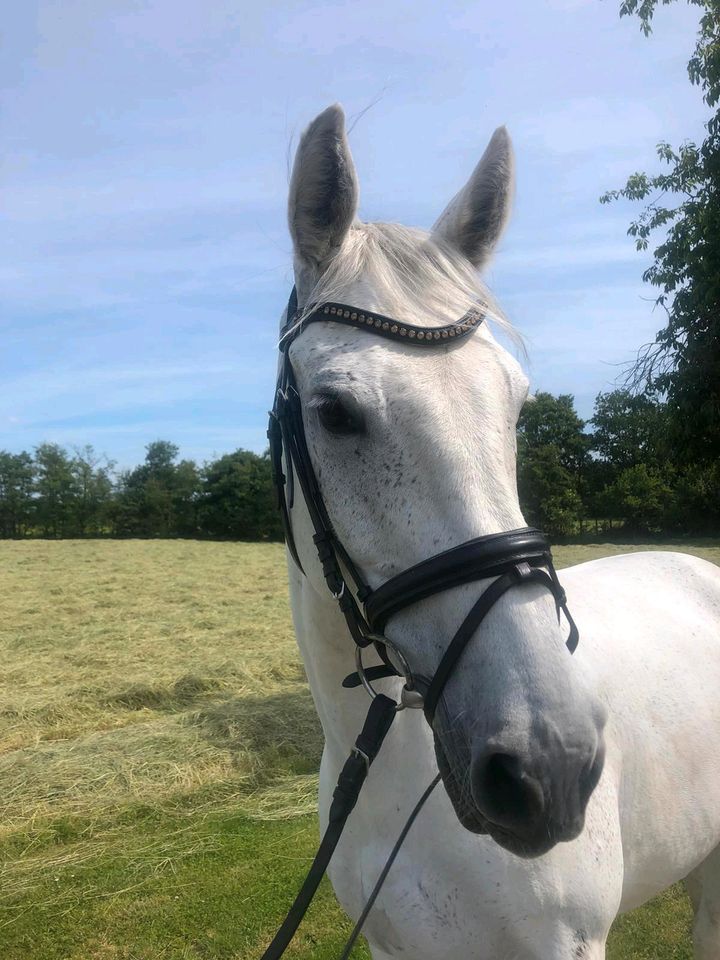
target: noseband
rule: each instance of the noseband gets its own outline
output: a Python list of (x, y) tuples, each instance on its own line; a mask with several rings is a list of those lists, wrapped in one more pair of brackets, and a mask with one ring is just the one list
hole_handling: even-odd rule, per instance
[[(310, 323), (321, 322), (339, 323), (419, 349), (432, 350), (469, 337), (485, 319), (480, 309), (472, 309), (454, 324), (426, 329), (341, 303), (327, 303), (298, 310), (296, 290), (292, 289), (280, 338), (281, 363), (268, 431), (273, 477), (287, 545), (297, 567), (303, 572), (290, 521), (297, 477), (313, 528), (313, 540), (328, 588), (336, 600), (355, 643), (357, 672), (345, 678), (343, 687), (363, 686), (372, 698), (365, 725), (340, 775), (329, 812), (329, 823), (316, 858), (291, 909), (262, 960), (276, 960), (282, 955), (307, 909), (329, 861), (371, 765), (398, 710), (408, 707), (422, 708), (431, 727), (444, 688), (463, 651), (495, 603), (512, 587), (536, 583), (551, 591), (559, 618), (562, 610), (570, 627), (566, 645), (572, 654), (580, 638), (554, 567), (549, 542), (539, 530), (529, 527), (474, 538), (412, 566), (372, 590), (336, 534), (321, 493), (308, 450), (302, 414), (302, 404), (289, 355), (290, 346)], [(394, 615), (426, 598), (467, 583), (492, 580), (460, 624), (431, 679), (413, 673), (405, 657), (382, 631)], [(439, 774), (418, 803), (393, 851), (344, 952), (345, 958), (410, 825), (439, 778)], [(399, 703), (375, 691), (371, 681), (387, 676), (403, 676), (404, 682)], [(374, 645), (384, 665), (365, 668), (362, 661), (362, 649)]]
[[(372, 679), (398, 675), (405, 679), (400, 706), (422, 707), (430, 725), (443, 689), (462, 652), (492, 606), (513, 586), (536, 582), (552, 592), (559, 615), (562, 610), (571, 628), (566, 644), (572, 653), (578, 643), (578, 631), (568, 611), (566, 597), (558, 580), (547, 539), (540, 531), (530, 527), (474, 538), (407, 569), (372, 591), (336, 534), (321, 493), (307, 448), (301, 402), (288, 349), (309, 324), (319, 322), (341, 323), (418, 349), (433, 350), (470, 336), (485, 319), (480, 309), (473, 309), (455, 323), (437, 328), (423, 328), (341, 303), (328, 303), (298, 311), (296, 291), (293, 287), (279, 344), (282, 356), (274, 404), (268, 430), (274, 483), (288, 547), (298, 568), (303, 571), (289, 520), (297, 477), (314, 531), (313, 539), (328, 588), (338, 603), (358, 651), (358, 672), (346, 679), (344, 686), (363, 685), (373, 696)], [(471, 609), (449, 645), (432, 679), (413, 675), (405, 658), (382, 632), (391, 618), (413, 604), (459, 585), (491, 579), (495, 580)], [(360, 651), (371, 644), (377, 649), (385, 666), (363, 669)]]

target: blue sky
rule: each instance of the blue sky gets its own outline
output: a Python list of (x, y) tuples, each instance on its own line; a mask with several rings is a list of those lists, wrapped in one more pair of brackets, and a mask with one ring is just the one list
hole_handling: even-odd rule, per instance
[(496, 125), (506, 123), (515, 142), (518, 180), (514, 217), (486, 277), (512, 321), (527, 338), (532, 389), (574, 393), (581, 415), (590, 416), (596, 393), (612, 387), (619, 368), (661, 326), (640, 276), (647, 261), (625, 234), (632, 206), (599, 206), (598, 196), (637, 169), (653, 169), (655, 142), (700, 137), (706, 110), (685, 75), (698, 13), (681, 2), (659, 10), (652, 38), (644, 39), (635, 20), (619, 18), (617, 0), (515, 0), (475, 3), (392, 0), (337, 3), (158, 0), (29, 0), (5, 10), (6, 47), (1, 67), (4, 229), (0, 238), (0, 448), (19, 452), (47, 439), (70, 446), (91, 443), (126, 467), (142, 460), (146, 443), (159, 437), (177, 442), (184, 456), (203, 460), (241, 446), (261, 451), (273, 386), (277, 320), (292, 280), (285, 210), (290, 145), (307, 122), (330, 102), (342, 101), (352, 122), (373, 101), (350, 135), (361, 186), (361, 216), (428, 227), (469, 174)]

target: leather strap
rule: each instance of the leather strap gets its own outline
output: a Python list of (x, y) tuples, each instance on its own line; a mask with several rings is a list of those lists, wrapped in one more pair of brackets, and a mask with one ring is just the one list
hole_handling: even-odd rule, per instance
[[(512, 586), (527, 581), (542, 583), (554, 596), (559, 617), (562, 609), (571, 627), (567, 644), (572, 653), (578, 641), (578, 632), (567, 608), (566, 599), (553, 565), (549, 546), (543, 535), (532, 527), (474, 539), (421, 562), (372, 592), (335, 533), (315, 475), (306, 442), (301, 405), (287, 348), (309, 322), (328, 321), (347, 324), (394, 340), (421, 346), (441, 345), (471, 334), (485, 318), (479, 309), (472, 310), (457, 323), (439, 328), (421, 328), (335, 302), (299, 314), (295, 287), (289, 301), (280, 346), (283, 355), (268, 433), (274, 482), (288, 546), (295, 563), (302, 570), (289, 519), (294, 497), (294, 480), (296, 473), (314, 530), (313, 539), (326, 582), (343, 613), (351, 636), (359, 648), (374, 643), (385, 664), (364, 670), (366, 681), (397, 673), (383, 645), (388, 643), (379, 632), (391, 616), (408, 606), (434, 594), (468, 582), (496, 578), (471, 609), (449, 645), (432, 680), (421, 681), (427, 689), (423, 707), (431, 726), (439, 698), (462, 652), (494, 604)], [(261, 960), (279, 960), (305, 914), (323, 876), (371, 766), (394, 719), (397, 703), (382, 694), (374, 696), (362, 731), (341, 772), (333, 795), (328, 826), (309, 872), (289, 912)], [(396, 845), (363, 914), (364, 919), (416, 814), (439, 779), (438, 775), (420, 800)], [(346, 572), (355, 585), (355, 593), (366, 611), (364, 617), (346, 580)], [(359, 686), (361, 676), (352, 673), (342, 684), (347, 687)], [(346, 956), (360, 928), (356, 927), (346, 950)]]
[[(513, 587), (523, 583), (536, 582), (549, 590), (555, 598), (558, 610), (563, 607), (562, 599), (558, 596), (553, 579), (543, 570), (530, 567), (526, 562), (521, 562), (493, 581), (470, 610), (445, 652), (432, 678), (424, 695), (423, 711), (428, 722), (432, 726), (437, 705), (443, 690), (467, 645), (493, 607), (502, 596)], [(567, 643), (569, 647), (577, 642), (573, 634), (578, 630), (566, 611), (571, 627), (571, 633)]]
[(487, 614), (500, 597), (519, 581), (512, 573), (505, 573), (492, 583), (473, 606), (453, 638), (442, 658), (435, 672), (424, 697), (424, 713), (428, 723), (432, 726), (438, 701), (453, 669), (465, 648)]
[[(289, 359), (285, 354), (268, 433), (273, 461), (273, 473), (277, 480), (278, 499), (280, 503), (285, 535), (291, 555), (302, 572), (301, 565), (289, 519), (290, 478), (297, 475), (314, 531), (313, 540), (328, 588), (337, 601), (355, 644), (365, 647), (374, 642), (368, 638), (370, 630), (355, 600), (355, 594), (361, 602), (370, 594), (370, 589), (336, 536), (325, 506), (313, 468), (306, 442), (300, 399)], [(355, 588), (353, 592), (347, 584), (343, 570), (348, 572)], [(283, 450), (285, 455), (286, 479), (282, 470)]]
[(479, 306), (470, 310), (456, 322), (438, 327), (424, 327), (399, 321), (381, 314), (336, 302), (326, 302), (316, 307), (311, 306), (301, 311), (297, 310), (297, 297), (294, 287), (286, 314), (287, 320), (281, 331), (279, 345), (280, 351), (286, 351), (289, 346), (308, 324), (315, 322), (333, 322), (362, 329), (385, 338), (419, 347), (436, 346), (462, 339), (472, 333), (483, 321), (486, 316)]
[[(394, 667), (383, 664), (384, 665), (376, 665), (364, 668), (364, 673), (368, 681), (372, 683), (374, 681), (380, 679), (398, 676), (398, 672)], [(353, 689), (359, 687), (362, 681), (358, 672), (353, 672), (344, 678), (342, 682), (342, 686), (347, 689)]]
[(370, 768), (393, 722), (396, 712), (396, 702), (379, 693), (372, 701), (362, 730), (340, 773), (329, 812), (329, 822), (312, 865), (286, 917), (271, 943), (263, 954), (261, 960), (279, 960), (292, 939), (310, 904), (325, 873), (348, 818), (355, 805)]
[(391, 616), (404, 608), (430, 596), (469, 582), (495, 577), (506, 571), (509, 565), (524, 561), (533, 565), (542, 566), (552, 562), (548, 542), (539, 530), (528, 527), (517, 530), (475, 538), (434, 556), (400, 573), (373, 591), (365, 602), (365, 615), (373, 630), (380, 633)]

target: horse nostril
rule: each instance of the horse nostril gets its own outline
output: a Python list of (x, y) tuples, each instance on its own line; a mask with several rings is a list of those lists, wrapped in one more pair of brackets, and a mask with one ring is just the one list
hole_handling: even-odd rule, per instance
[(516, 753), (494, 752), (477, 761), (473, 772), (472, 789), (473, 797), (479, 808), (490, 821), (500, 826), (514, 827), (536, 823), (541, 816), (545, 805), (543, 791), (539, 782), (527, 772), (520, 757)]

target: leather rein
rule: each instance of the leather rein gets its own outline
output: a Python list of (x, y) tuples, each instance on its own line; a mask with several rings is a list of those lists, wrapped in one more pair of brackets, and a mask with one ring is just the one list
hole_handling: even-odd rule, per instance
[[(292, 908), (261, 960), (278, 960), (289, 943), (311, 901), (370, 768), (398, 710), (421, 707), (431, 728), (442, 692), (463, 651), (495, 603), (512, 587), (533, 583), (546, 587), (554, 598), (559, 619), (562, 611), (570, 627), (567, 648), (574, 653), (580, 635), (568, 610), (566, 596), (555, 571), (549, 543), (539, 530), (529, 527), (477, 537), (431, 557), (371, 589), (336, 534), (321, 493), (308, 450), (302, 414), (302, 404), (289, 355), (290, 346), (311, 322), (339, 323), (421, 349), (433, 350), (471, 335), (484, 320), (482, 311), (475, 307), (454, 324), (426, 329), (341, 303), (327, 303), (298, 310), (296, 288), (292, 290), (280, 339), (281, 363), (268, 432), (274, 483), (287, 546), (296, 565), (303, 572), (290, 521), (297, 478), (313, 527), (313, 540), (328, 589), (336, 600), (355, 645), (356, 671), (343, 681), (344, 688), (362, 685), (372, 698), (366, 722), (342, 770), (333, 795), (328, 826), (312, 866)], [(404, 655), (382, 632), (389, 620), (399, 612), (424, 599), (457, 586), (483, 580), (492, 580), (462, 621), (431, 678), (414, 675)], [(412, 812), (342, 956), (347, 957), (401, 843), (425, 800), (441, 777), (437, 776)], [(373, 689), (373, 681), (390, 675), (404, 678), (399, 703)], [(364, 668), (361, 651), (373, 644), (384, 664)]]

